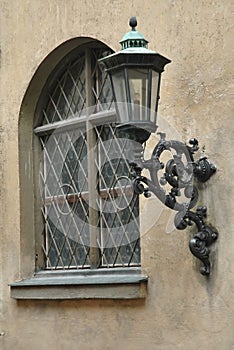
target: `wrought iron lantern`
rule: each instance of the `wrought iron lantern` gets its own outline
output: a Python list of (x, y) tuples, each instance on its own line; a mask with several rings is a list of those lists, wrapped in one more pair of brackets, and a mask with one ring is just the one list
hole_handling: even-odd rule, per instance
[[(166, 134), (160, 133), (161, 139), (155, 147), (150, 159), (145, 160), (142, 144), (146, 142), (150, 135), (157, 130), (157, 113), (160, 94), (160, 87), (161, 75), (166, 64), (171, 63), (169, 59), (147, 48), (148, 42), (136, 29), (137, 23), (136, 18), (132, 17), (129, 23), (132, 28), (120, 41), (122, 47), (120, 51), (103, 58), (98, 61), (109, 74), (115, 100), (118, 124), (121, 136), (128, 137), (140, 143), (140, 147), (134, 152), (135, 158), (130, 164), (132, 171), (132, 186), (135, 193), (150, 197), (152, 193), (168, 207), (176, 211), (175, 220), (176, 228), (182, 230), (189, 226), (195, 224), (198, 232), (189, 240), (189, 247), (192, 254), (200, 260), (203, 264), (199, 271), (204, 275), (210, 275), (211, 265), (209, 256), (210, 252), (209, 246), (217, 240), (219, 234), (213, 227), (205, 223), (207, 208), (203, 206), (198, 206), (195, 212), (191, 209), (196, 205), (198, 198), (198, 192), (195, 181), (204, 183), (215, 173), (216, 168), (205, 155), (195, 161), (194, 154), (199, 150), (198, 141), (194, 138), (189, 140), (189, 145), (175, 140), (166, 140)], [(164, 151), (171, 152), (171, 158), (164, 165), (161, 159)], [(145, 177), (142, 173), (142, 169), (149, 169), (150, 178)], [(182, 193), (189, 200), (181, 203), (178, 199)]]

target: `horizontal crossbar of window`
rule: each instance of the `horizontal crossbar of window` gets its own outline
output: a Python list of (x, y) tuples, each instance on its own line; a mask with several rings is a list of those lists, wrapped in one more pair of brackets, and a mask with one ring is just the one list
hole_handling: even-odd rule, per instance
[(85, 127), (87, 121), (94, 125), (100, 125), (106, 122), (108, 123), (115, 122), (117, 121), (117, 117), (116, 112), (113, 108), (112, 110), (104, 111), (88, 115), (88, 112), (86, 116), (79, 117), (75, 117), (50, 124), (45, 125), (37, 127), (34, 129), (34, 133), (39, 136), (41, 136), (46, 135), (55, 131), (56, 129), (56, 132), (61, 132), (74, 129), (74, 127)]
[[(47, 197), (45, 199), (45, 205), (49, 205), (53, 202), (55, 202), (58, 204), (62, 204), (66, 201), (70, 204), (72, 204), (80, 200), (85, 201), (89, 201), (89, 192), (82, 192), (80, 193), (71, 193), (66, 195), (62, 195)], [(132, 186), (126, 186), (124, 189), (124, 193), (122, 188), (106, 189), (101, 189), (98, 194), (99, 198), (106, 200), (115, 198), (120, 197), (124, 194), (126, 196), (128, 197), (133, 195), (133, 191)]]

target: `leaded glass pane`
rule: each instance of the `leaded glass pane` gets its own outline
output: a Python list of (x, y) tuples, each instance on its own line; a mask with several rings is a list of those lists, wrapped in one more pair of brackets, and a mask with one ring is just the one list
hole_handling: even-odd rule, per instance
[[(47, 262), (47, 267), (59, 268), (84, 266), (89, 263), (88, 253), (89, 251), (89, 232), (87, 223), (88, 211), (88, 205), (83, 198), (87, 192), (87, 165), (85, 161), (86, 152), (86, 135), (79, 130), (79, 138), (76, 132), (68, 132), (56, 133), (44, 139), (41, 138), (44, 151), (43, 153), (44, 157), (43, 168), (41, 172), (41, 181), (44, 192), (44, 203), (43, 212), (45, 217), (46, 231), (45, 251)], [(78, 172), (79, 178), (77, 176)]]
[(131, 178), (129, 160), (133, 151), (133, 143), (127, 139), (120, 138), (117, 129), (115, 125), (109, 125), (96, 128), (98, 138), (99, 156), (99, 175), (97, 181), (99, 182), (100, 192), (104, 194), (107, 190), (111, 195), (107, 196), (103, 196), (99, 202), (100, 220), (101, 228), (99, 242), (103, 266), (126, 266), (139, 264), (140, 260), (139, 218), (139, 197), (133, 193), (131, 185)]

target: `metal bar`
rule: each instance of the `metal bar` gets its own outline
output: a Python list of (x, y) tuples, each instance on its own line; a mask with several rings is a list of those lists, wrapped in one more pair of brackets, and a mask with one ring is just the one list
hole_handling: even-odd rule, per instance
[(141, 111), (139, 120), (140, 119), (144, 121), (146, 118), (146, 107), (148, 111), (148, 105), (146, 101), (147, 95), (147, 91), (148, 85), (146, 88), (146, 81), (143, 77), (142, 81), (141, 92), (142, 99), (140, 103), (141, 105)]
[[(71, 193), (66, 195), (62, 195), (46, 197), (45, 199), (45, 203), (44, 203), (46, 206), (51, 204), (52, 202), (56, 202), (56, 204), (62, 204), (66, 201), (70, 204), (76, 203), (76, 202), (81, 200), (87, 202), (89, 201), (90, 195), (89, 197), (89, 192), (83, 192), (78, 194), (76, 193)], [(124, 191), (121, 187), (117, 187), (110, 189), (101, 189), (98, 194), (98, 197), (104, 200), (106, 200), (116, 198), (122, 196), (130, 197), (132, 196), (134, 192), (132, 186), (129, 185), (124, 187)]]
[(148, 74), (148, 91), (147, 108), (147, 121), (150, 121), (151, 105), (151, 99), (152, 89), (151, 91), (152, 87), (152, 69), (149, 69)]
[(158, 80), (158, 84), (157, 97), (156, 101), (155, 110), (154, 122), (156, 125), (157, 121), (157, 117), (158, 105), (160, 97), (160, 91), (161, 77), (161, 73), (159, 73)]
[[(125, 69), (124, 71), (125, 83), (126, 90), (127, 104), (129, 116), (129, 120), (132, 120), (133, 119), (132, 114), (131, 98), (129, 82), (128, 72), (126, 68)], [(119, 102), (118, 100), (117, 102)]]

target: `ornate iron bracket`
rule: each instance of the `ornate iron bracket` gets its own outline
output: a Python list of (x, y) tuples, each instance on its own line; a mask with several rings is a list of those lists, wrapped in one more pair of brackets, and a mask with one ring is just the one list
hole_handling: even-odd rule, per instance
[[(191, 209), (196, 205), (198, 198), (198, 191), (194, 183), (194, 178), (203, 183), (209, 180), (216, 170), (215, 165), (210, 162), (207, 157), (203, 156), (195, 162), (193, 155), (199, 149), (197, 140), (192, 138), (189, 142), (190, 146), (175, 140), (167, 141), (164, 133), (159, 133), (161, 138), (152, 153), (151, 159), (147, 160), (143, 160), (143, 148), (140, 147), (134, 161), (130, 163), (132, 169), (133, 187), (135, 193), (142, 194), (147, 198), (151, 196), (151, 192), (155, 194), (160, 201), (173, 210), (177, 211), (174, 221), (176, 228), (182, 230), (189, 226), (195, 224), (198, 231), (189, 242), (190, 252), (204, 264), (200, 269), (201, 274), (206, 275), (210, 275), (211, 267), (209, 256), (210, 252), (209, 246), (215, 242), (218, 237), (217, 231), (205, 223), (205, 219), (207, 214), (207, 208), (204, 206), (199, 206), (194, 213)], [(165, 151), (169, 151), (171, 157), (165, 164), (161, 161), (162, 155)], [(148, 169), (150, 173), (150, 179), (142, 175), (142, 169)], [(177, 200), (183, 190), (186, 201), (181, 203)], [(171, 190), (167, 190), (169, 184)]]

